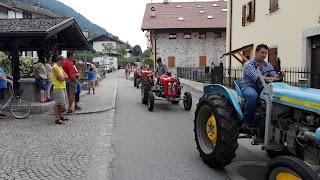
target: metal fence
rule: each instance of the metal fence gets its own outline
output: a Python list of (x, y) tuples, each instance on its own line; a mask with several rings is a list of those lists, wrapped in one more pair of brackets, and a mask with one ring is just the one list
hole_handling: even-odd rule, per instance
[[(208, 84), (222, 84), (234, 88), (234, 80), (242, 80), (243, 76), (243, 71), (242, 67), (240, 68), (232, 68), (229, 74), (229, 69), (224, 68), (223, 66), (213, 68), (205, 67), (200, 67), (196, 68), (192, 67), (183, 67), (185, 68), (179, 67), (177, 69), (177, 73), (178, 77), (190, 80)], [(283, 81), (288, 84), (294, 86), (298, 86), (298, 78), (305, 78), (309, 79), (311, 84), (310, 86), (316, 88), (320, 88), (318, 83), (316, 81), (314, 85), (312, 78), (316, 77), (320, 77), (320, 71), (312, 72), (309, 68), (303, 67), (282, 67), (281, 69), (285, 74)]]

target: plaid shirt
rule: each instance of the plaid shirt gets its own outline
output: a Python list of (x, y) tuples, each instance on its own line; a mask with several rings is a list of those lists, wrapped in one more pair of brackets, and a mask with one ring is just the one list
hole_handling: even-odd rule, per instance
[(167, 68), (167, 66), (166, 65), (162, 63), (163, 64), (158, 65), (156, 69), (156, 73), (160, 76), (164, 74), (168, 71)]
[[(264, 89), (263, 88), (263, 86), (260, 80), (259, 79), (257, 84), (256, 82), (259, 77), (258, 74), (256, 70), (256, 67), (258, 67), (258, 63), (256, 62), (255, 58), (253, 58), (245, 63), (243, 67), (243, 79), (241, 85), (241, 87), (245, 87), (250, 86), (254, 88)], [(277, 71), (272, 71), (270, 70), (274, 70), (273, 66), (268, 62), (263, 61), (262, 67), (260, 69), (262, 75), (266, 77), (273, 77), (278, 74), (275, 72)], [(257, 85), (258, 87), (255, 86)]]

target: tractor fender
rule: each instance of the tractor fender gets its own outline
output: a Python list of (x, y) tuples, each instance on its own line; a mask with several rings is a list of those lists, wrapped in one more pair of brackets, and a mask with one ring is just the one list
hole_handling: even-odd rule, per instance
[(213, 85), (208, 85), (204, 86), (203, 90), (203, 94), (205, 95), (210, 94), (218, 94), (225, 97), (230, 103), (231, 105), (232, 103), (236, 111), (236, 116), (239, 121), (242, 121), (243, 119), (243, 114), (239, 104), (235, 96), (231, 90), (230, 90), (226, 87), (219, 84), (211, 84)]

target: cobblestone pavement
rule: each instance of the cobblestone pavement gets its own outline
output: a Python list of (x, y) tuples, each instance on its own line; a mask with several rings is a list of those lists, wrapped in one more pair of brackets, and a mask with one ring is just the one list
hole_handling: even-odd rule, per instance
[[(64, 125), (55, 125), (53, 115), (49, 113), (41, 115), (31, 115), (26, 119), (18, 120), (8, 116), (0, 120), (0, 180), (7, 179), (106, 179), (110, 179), (111, 175), (111, 171), (109, 165), (112, 158), (113, 150), (111, 140), (113, 129), (113, 122), (115, 102), (117, 86), (117, 72), (106, 76), (98, 88), (95, 95), (87, 95), (81, 98), (83, 111), (79, 114), (68, 115), (69, 121)], [(101, 112), (93, 114), (86, 113)]]

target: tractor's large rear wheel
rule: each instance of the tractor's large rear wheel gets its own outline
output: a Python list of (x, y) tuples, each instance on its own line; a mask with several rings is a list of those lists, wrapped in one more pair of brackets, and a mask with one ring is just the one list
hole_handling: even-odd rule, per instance
[(316, 172), (308, 165), (301, 160), (295, 157), (289, 156), (281, 156), (276, 158), (275, 158), (268, 163), (266, 170), (267, 171), (266, 176), (266, 180), (291, 179), (289, 180), (318, 180), (320, 179)]
[(149, 92), (151, 88), (151, 81), (150, 83), (149, 78), (143, 78), (141, 81), (142, 86), (141, 87), (141, 95), (142, 103), (144, 104), (148, 104), (148, 98)]
[(236, 156), (235, 152), (239, 145), (237, 141), (238, 134), (238, 128), (237, 126), (238, 122), (235, 116), (235, 110), (233, 106), (224, 98), (218, 95), (205, 95), (199, 100), (195, 114), (194, 126), (195, 138), (196, 144), (201, 156), (206, 164), (212, 167), (216, 168), (220, 168), (229, 164)]

